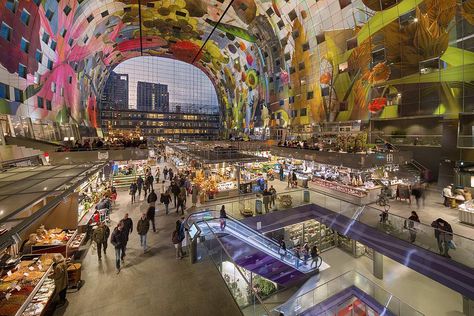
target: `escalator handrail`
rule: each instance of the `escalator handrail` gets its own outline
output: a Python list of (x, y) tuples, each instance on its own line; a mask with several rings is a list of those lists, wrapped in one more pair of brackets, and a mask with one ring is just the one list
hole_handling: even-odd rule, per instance
[[(263, 234), (244, 224), (234, 218), (228, 215), (226, 219), (251, 232), (255, 235), (272, 244), (278, 248), (281, 246), (273, 240), (269, 238)], [(303, 273), (311, 273), (319, 268), (319, 267), (314, 268), (310, 269), (306, 272), (301, 270), (297, 267), (302, 267), (305, 261), (295, 255), (293, 251), (287, 249), (285, 252), (285, 255), (288, 254), (292, 257), (295, 262), (301, 262), (297, 266), (296, 270), (297, 270)], [(206, 211), (202, 211), (190, 214), (186, 220), (186, 225), (189, 226), (188, 219), (193, 215), (205, 213), (209, 213), (214, 214), (219, 211), (207, 210)], [(207, 223), (207, 221), (213, 220), (217, 220), (221, 217), (214, 217), (209, 219), (197, 221), (197, 223), (206, 222), (207, 226), (211, 229), (211, 228)], [(290, 264), (288, 262), (282, 261), (286, 264)], [(211, 230), (214, 235), (215, 233)], [(281, 259), (276, 258), (280, 261)], [(322, 259), (320, 264), (322, 264)]]

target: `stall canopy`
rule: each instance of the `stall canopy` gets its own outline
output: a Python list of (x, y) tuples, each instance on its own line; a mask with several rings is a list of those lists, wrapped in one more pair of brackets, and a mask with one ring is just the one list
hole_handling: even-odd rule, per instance
[[(104, 166), (104, 162), (100, 164), (64, 165), (48, 166), (20, 167), (6, 170), (0, 174), (0, 225), (4, 225), (10, 230), (0, 237), (0, 248), (13, 235), (24, 229), (30, 225), (41, 216), (45, 214), (65, 197), (71, 193), (91, 175), (100, 170)], [(29, 216), (22, 218), (20, 213), (41, 201), (51, 196), (55, 197), (38, 210)]]

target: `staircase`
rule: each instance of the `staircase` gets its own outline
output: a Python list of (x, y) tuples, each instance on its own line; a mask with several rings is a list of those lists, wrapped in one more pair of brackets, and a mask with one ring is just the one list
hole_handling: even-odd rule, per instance
[(412, 177), (413, 178), (418, 182), (428, 182), (432, 181), (432, 177), (431, 170), (427, 168), (420, 163), (413, 159), (412, 160), (402, 165), (400, 165), (400, 173), (406, 176)]
[(53, 152), (57, 151), (57, 149), (61, 147), (61, 145), (57, 143), (34, 139), (20, 136), (13, 137), (9, 136), (5, 136), (5, 140), (8, 145), (14, 145), (22, 147), (30, 148), (38, 150), (44, 152)]

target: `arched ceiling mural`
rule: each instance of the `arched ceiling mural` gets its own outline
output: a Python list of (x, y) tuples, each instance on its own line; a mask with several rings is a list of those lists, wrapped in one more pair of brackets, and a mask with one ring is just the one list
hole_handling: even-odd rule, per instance
[[(191, 63), (203, 70), (212, 79), (220, 97), (225, 129), (248, 130), (256, 126), (288, 127), (335, 120), (366, 119), (371, 116), (390, 117), (401, 115), (457, 113), (464, 108), (466, 94), (471, 95), (471, 67), (474, 63), (473, 46), (463, 40), (473, 33), (474, 0), (468, 0), (460, 4), (454, 0), (167, 0), (0, 0), (0, 84), (0, 113), (97, 126), (97, 102), (109, 72), (115, 65), (129, 58), (144, 55), (169, 57)], [(437, 100), (431, 100), (430, 83), (437, 92)], [(411, 93), (419, 96), (416, 101), (409, 97)], [(407, 105), (402, 108), (401, 94)], [(430, 101), (430, 107), (425, 107), (425, 101)]]

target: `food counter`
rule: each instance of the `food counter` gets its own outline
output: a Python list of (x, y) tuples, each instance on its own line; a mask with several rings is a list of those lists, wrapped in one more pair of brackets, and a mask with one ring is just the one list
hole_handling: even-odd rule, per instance
[(33, 254), (52, 253), (61, 253), (67, 258), (76, 252), (85, 240), (86, 233), (79, 233), (78, 230), (70, 230), (57, 228), (46, 230), (43, 228), (39, 228), (36, 233), (30, 235), (29, 239), (24, 246), (24, 253), (28, 252)]
[(459, 205), (458, 209), (459, 211), (459, 220), (464, 223), (472, 225), (474, 225), (474, 200), (469, 200), (471, 201), (468, 201), (463, 204)]
[(0, 288), (0, 315), (4, 316), (23, 315), (41, 315), (50, 301), (54, 290), (54, 280), (53, 283), (53, 289), (51, 292), (51, 283), (47, 278), (52, 268), (53, 258), (53, 254), (44, 254), (40, 256), (23, 256), (21, 261), (12, 269), (7, 272), (1, 279)]

